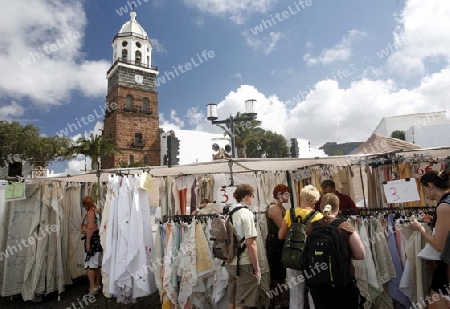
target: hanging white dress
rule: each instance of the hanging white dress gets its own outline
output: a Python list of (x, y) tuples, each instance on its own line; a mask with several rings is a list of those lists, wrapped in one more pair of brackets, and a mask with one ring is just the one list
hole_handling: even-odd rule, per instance
[(102, 271), (108, 275), (110, 279), (109, 284), (109, 295), (116, 295), (115, 285), (114, 281), (116, 277), (116, 256), (118, 233), (118, 221), (117, 216), (119, 204), (119, 194), (120, 184), (123, 180), (122, 177), (114, 176), (113, 181), (113, 194), (111, 202), (110, 213), (108, 223), (106, 230), (106, 246), (104, 247), (102, 265)]
[(132, 279), (131, 274), (127, 271), (128, 265), (128, 251), (131, 234), (130, 233), (131, 227), (130, 223), (131, 215), (132, 193), (134, 190), (134, 183), (127, 177), (122, 180), (119, 192), (119, 205), (117, 213), (118, 231), (116, 258), (116, 273), (114, 278), (113, 278), (115, 286), (117, 301), (123, 303), (127, 303), (132, 300)]
[[(133, 276), (133, 282), (132, 297), (135, 298), (149, 295), (156, 290), (153, 273), (151, 269), (151, 251), (153, 247), (153, 241), (151, 236), (150, 215), (150, 208), (146, 191), (141, 190), (138, 185), (138, 179), (133, 178), (129, 180), (134, 183), (134, 188), (133, 192), (134, 198), (132, 204), (130, 216), (130, 235), (134, 236), (129, 238), (128, 247), (128, 255), (127, 259), (128, 267), (128, 272), (131, 274), (141, 274), (138, 276)], [(145, 235), (150, 235), (150, 237), (145, 237)]]
[[(101, 222), (99, 229), (100, 240), (103, 250), (103, 256), (105, 256), (106, 249), (106, 242), (109, 225), (109, 221), (111, 212), (111, 206), (115, 192), (114, 189), (114, 179), (110, 178), (107, 184), (107, 191), (105, 200), (105, 204), (102, 211)], [(102, 285), (103, 283), (102, 291), (105, 296), (109, 298), (111, 295), (109, 291), (110, 285), (110, 279), (109, 275), (105, 272), (105, 268), (103, 264), (102, 269)]]

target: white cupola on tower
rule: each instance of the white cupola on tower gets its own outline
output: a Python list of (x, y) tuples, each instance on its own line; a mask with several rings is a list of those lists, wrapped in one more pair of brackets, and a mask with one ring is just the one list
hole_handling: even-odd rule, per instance
[(112, 45), (113, 47), (113, 64), (117, 61), (124, 62), (144, 67), (151, 68), (151, 53), (153, 48), (146, 32), (140, 24), (136, 20), (136, 12), (132, 11), (130, 14), (130, 20), (123, 25), (118, 33), (115, 37)]

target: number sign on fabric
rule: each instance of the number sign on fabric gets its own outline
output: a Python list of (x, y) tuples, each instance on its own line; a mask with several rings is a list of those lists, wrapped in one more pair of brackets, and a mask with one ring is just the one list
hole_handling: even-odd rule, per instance
[(387, 182), (383, 184), (386, 199), (388, 203), (399, 203), (415, 201), (419, 201), (420, 199), (417, 188), (416, 182), (414, 178), (401, 179)]
[(237, 202), (233, 196), (236, 189), (236, 187), (234, 186), (228, 186), (224, 187), (219, 187), (219, 188), (217, 192), (217, 201), (221, 207), (237, 204)]

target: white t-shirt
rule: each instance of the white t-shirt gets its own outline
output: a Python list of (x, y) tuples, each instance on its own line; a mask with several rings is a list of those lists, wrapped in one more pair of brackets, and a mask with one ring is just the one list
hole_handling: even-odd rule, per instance
[[(233, 225), (239, 238), (241, 239), (243, 238), (247, 239), (250, 238), (257, 237), (257, 233), (256, 226), (254, 220), (253, 212), (246, 208), (242, 208), (234, 213), (232, 219)], [(239, 265), (244, 265), (251, 264), (248, 254), (247, 249), (240, 255)], [(230, 264), (231, 265), (237, 265), (237, 258), (236, 256)], [(237, 207), (244, 206), (240, 204), (237, 204), (232, 207), (230, 207), (230, 211)]]

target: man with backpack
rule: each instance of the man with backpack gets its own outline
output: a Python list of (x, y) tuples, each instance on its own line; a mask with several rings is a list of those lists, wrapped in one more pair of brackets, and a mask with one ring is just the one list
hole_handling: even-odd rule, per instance
[[(364, 246), (358, 234), (352, 225), (343, 219), (336, 219), (336, 216), (339, 212), (339, 199), (334, 193), (326, 193), (322, 198), (320, 207), (324, 217), (320, 220), (309, 225), (307, 229), (307, 236), (303, 252), (303, 266), (306, 285), (312, 296), (314, 303), (316, 309), (325, 309), (338, 308), (355, 309), (362, 308), (363, 300), (356, 285), (354, 274), (354, 268), (350, 259), (363, 260), (365, 256)], [(316, 265), (321, 265), (320, 271), (319, 272)]]
[(229, 279), (228, 284), (228, 294), (229, 304), (228, 309), (242, 309), (258, 306), (258, 301), (259, 285), (261, 277), (258, 258), (256, 238), (257, 232), (252, 211), (247, 208), (252, 205), (254, 197), (254, 190), (249, 184), (242, 184), (237, 186), (234, 194), (237, 204), (230, 208), (230, 214), (237, 237), (246, 249), (238, 250), (238, 253), (227, 266)]

